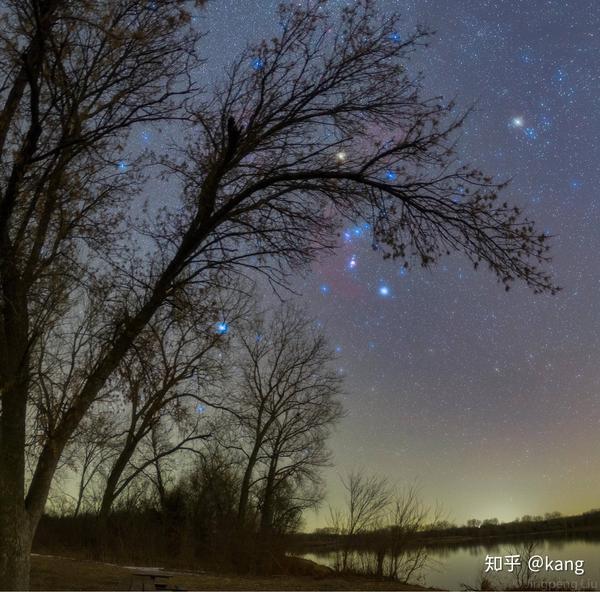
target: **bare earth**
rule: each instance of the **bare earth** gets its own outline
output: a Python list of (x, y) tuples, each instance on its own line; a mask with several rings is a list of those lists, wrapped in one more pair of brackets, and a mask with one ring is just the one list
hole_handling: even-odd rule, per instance
[[(322, 577), (300, 576), (283, 576), (261, 577), (179, 572), (169, 571), (177, 574), (169, 580), (171, 587), (177, 586), (186, 590), (424, 590), (425, 588), (392, 582), (360, 577), (343, 577), (334, 575)], [(31, 589), (36, 591), (45, 590), (128, 590), (132, 580), (133, 569), (111, 564), (45, 555), (32, 555)]]

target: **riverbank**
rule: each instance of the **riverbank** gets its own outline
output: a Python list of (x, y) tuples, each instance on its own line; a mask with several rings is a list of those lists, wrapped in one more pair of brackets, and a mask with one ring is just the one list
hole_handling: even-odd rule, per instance
[[(325, 568), (314, 570), (311, 575), (245, 576), (233, 574), (220, 574), (207, 572), (169, 571), (174, 574), (169, 583), (185, 590), (425, 590), (429, 589), (416, 585), (409, 585), (366, 577), (338, 575)], [(136, 568), (94, 561), (46, 555), (32, 555), (31, 590), (98, 590), (103, 591), (128, 590), (132, 579), (132, 575)], [(304, 570), (310, 572), (309, 562), (304, 561)]]

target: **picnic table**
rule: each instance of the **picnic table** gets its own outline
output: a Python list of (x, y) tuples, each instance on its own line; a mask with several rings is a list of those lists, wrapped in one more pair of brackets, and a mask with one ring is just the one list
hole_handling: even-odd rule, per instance
[(149, 569), (137, 569), (132, 572), (129, 590), (155, 591), (160, 590), (170, 590), (168, 581), (174, 574), (158, 569)]

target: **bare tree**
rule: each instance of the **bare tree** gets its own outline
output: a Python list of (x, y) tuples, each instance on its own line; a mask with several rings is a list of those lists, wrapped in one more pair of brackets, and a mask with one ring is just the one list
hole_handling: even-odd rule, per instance
[(151, 431), (150, 441), (152, 454), (151, 457), (153, 462), (154, 476), (149, 477), (156, 487), (161, 510), (164, 512), (166, 508), (167, 488), (167, 479), (165, 476), (166, 471), (164, 467), (163, 458), (164, 458), (161, 454), (161, 433), (159, 425), (154, 425)]
[(428, 559), (427, 548), (419, 543), (416, 537), (420, 531), (426, 529), (428, 520), (437, 521), (442, 512), (439, 506), (431, 507), (423, 502), (416, 486), (391, 489), (386, 479), (366, 475), (360, 471), (353, 471), (343, 481), (346, 497), (343, 507), (330, 510), (330, 531), (342, 535), (341, 546), (336, 562), (337, 570), (354, 570), (368, 574), (406, 582), (419, 576)]
[(189, 71), (196, 35), (183, 29), (186, 14), (182, 2), (143, 3), (131, 0), (112, 2), (77, 3), (60, 0), (11, 0), (2, 5), (2, 32), (0, 43), (0, 341), (2, 413), (0, 431), (0, 580), (9, 588), (27, 589), (31, 538), (43, 510), (53, 474), (65, 445), (81, 420), (70, 422), (69, 435), (49, 444), (24, 501), (24, 453), (26, 414), (34, 352), (40, 329), (64, 302), (67, 286), (84, 278), (91, 270), (85, 263), (85, 241), (91, 249), (113, 236), (119, 226), (119, 202), (125, 195), (119, 190), (130, 182), (114, 174), (114, 157), (127, 129), (136, 123), (157, 121), (174, 115), (183, 92), (189, 90), (182, 75)]
[[(326, 440), (333, 425), (342, 415), (341, 405), (337, 399), (341, 385), (339, 376), (331, 366), (332, 355), (322, 334), (316, 331), (313, 323), (303, 317), (297, 309), (288, 306), (275, 313), (269, 321), (259, 320), (250, 324), (249, 328), (237, 338), (239, 358), (230, 391), (221, 401), (215, 400), (210, 404), (229, 417), (232, 424), (226, 446), (241, 453), (244, 459), (244, 469), (240, 489), (238, 509), (238, 521), (241, 528), (245, 527), (252, 490), (258, 485), (260, 493), (261, 529), (266, 532), (273, 528), (278, 490), (299, 488), (319, 480), (318, 469), (328, 463), (329, 455), (326, 446)], [(296, 510), (314, 504), (315, 500), (306, 498), (303, 505), (297, 498)]]
[(264, 466), (258, 502), (260, 513), (260, 529), (265, 535), (274, 530), (280, 532), (297, 525), (304, 510), (317, 507), (323, 497), (323, 491), (319, 469), (329, 464), (330, 456), (327, 447), (327, 440), (332, 424), (341, 417), (341, 407), (333, 401), (306, 400), (304, 411), (299, 404), (297, 412), (287, 412), (274, 428), (262, 448), (263, 454), (260, 461)]
[[(181, 479), (173, 490), (167, 496), (167, 516), (171, 523), (177, 524), (177, 539), (184, 538), (184, 544), (201, 551), (203, 555), (209, 553), (218, 555), (221, 561), (231, 549), (231, 543), (236, 534), (236, 518), (240, 479), (240, 466), (237, 459), (213, 441), (208, 441), (201, 454), (195, 458), (192, 470)], [(183, 525), (176, 518), (177, 513), (183, 514)]]
[[(322, 498), (319, 470), (328, 464), (330, 459), (327, 442), (332, 427), (342, 416), (343, 412), (337, 396), (341, 386), (339, 378), (331, 367), (332, 357), (322, 336), (311, 331), (307, 321), (298, 316), (298, 312), (288, 308), (273, 323), (263, 339), (272, 339), (269, 360), (251, 357), (253, 379), (257, 376), (259, 384), (267, 382), (274, 387), (267, 405), (267, 416), (273, 417), (274, 421), (262, 445), (260, 462), (264, 465), (263, 480), (259, 504), (261, 513), (260, 530), (268, 533), (276, 524), (281, 529), (292, 522), (291, 517), (310, 507), (316, 507)], [(284, 379), (286, 385), (281, 385), (280, 378)], [(261, 371), (265, 381), (260, 378)]]
[[(274, 283), (285, 283), (287, 270), (310, 261), (317, 251), (335, 247), (335, 229), (342, 219), (365, 219), (372, 225), (375, 244), (384, 257), (414, 258), (428, 266), (447, 251), (460, 250), (475, 264), (486, 263), (505, 284), (521, 279), (536, 291), (554, 291), (551, 280), (539, 266), (547, 260), (546, 240), (516, 209), (495, 200), (500, 186), (479, 172), (458, 166), (453, 156), (454, 137), (464, 118), (452, 119), (452, 106), (424, 96), (420, 84), (404, 66), (427, 36), (421, 31), (398, 42), (396, 18), (378, 19), (372, 2), (365, 0), (344, 11), (340, 25), (333, 25), (319, 5), (283, 7), (278, 38), (244, 51), (215, 90), (187, 101), (193, 88), (196, 36), (183, 1), (143, 2), (124, 0), (74, 3), (58, 0), (12, 0), (3, 6), (4, 29), (0, 44), (0, 383), (2, 407), (0, 426), (0, 579), (10, 587), (27, 587), (30, 545), (60, 459), (73, 434), (149, 322), (192, 283), (203, 284), (250, 268), (265, 273)], [(26, 413), (40, 329), (77, 304), (83, 290), (102, 292), (106, 322), (112, 325), (112, 338), (97, 353), (42, 449), (27, 494), (24, 499)], [(163, 160), (166, 173), (181, 181), (181, 196), (146, 223), (131, 223), (126, 211), (139, 184), (136, 163), (117, 163), (131, 126), (182, 117), (185, 112), (190, 124), (190, 143)]]
[[(100, 521), (105, 522), (113, 503), (132, 481), (152, 467), (156, 469), (160, 460), (183, 450), (193, 450), (193, 443), (208, 437), (206, 423), (198, 409), (202, 410), (203, 393), (222, 376), (222, 354), (229, 339), (211, 320), (217, 317), (210, 307), (186, 308), (179, 314), (160, 315), (151, 322), (141, 334), (117, 371), (119, 380), (116, 386), (121, 393), (125, 413), (123, 435), (114, 447), (117, 451), (108, 473), (99, 513)], [(223, 312), (222, 308), (219, 314), (233, 320), (238, 311)], [(145, 447), (143, 458), (138, 453), (144, 440), (150, 445)], [(170, 437), (158, 433), (169, 427)]]
[(524, 541), (524, 542), (513, 544), (507, 552), (508, 555), (513, 555), (517, 556), (521, 559), (514, 568), (512, 577), (514, 581), (509, 584), (513, 586), (517, 589), (528, 590), (535, 586), (537, 578), (537, 574), (529, 569), (529, 561), (531, 557), (539, 553), (539, 543), (536, 541)]
[(75, 451), (69, 463), (75, 471), (78, 478), (78, 483), (75, 506), (73, 512), (75, 518), (82, 509), (87, 510), (92, 509), (86, 503), (86, 493), (93, 480), (99, 476), (104, 466), (115, 453), (113, 443), (119, 436), (109, 414), (100, 412), (96, 414), (89, 414), (82, 423), (78, 434), (74, 440)]
[(345, 493), (344, 507), (336, 509), (330, 508), (330, 524), (334, 532), (343, 536), (343, 545), (340, 564), (338, 568), (345, 572), (349, 567), (350, 548), (353, 542), (352, 538), (383, 526), (383, 520), (392, 498), (391, 490), (386, 479), (375, 476), (367, 476), (361, 471), (356, 470), (349, 473), (342, 481)]
[[(88, 413), (89, 421), (85, 418), (62, 457), (62, 465), (75, 472), (81, 484), (76, 509), (81, 505), (83, 493), (94, 479), (104, 476), (105, 485), (99, 509), (101, 521), (105, 521), (113, 503), (136, 478), (146, 476), (149, 465), (157, 466), (170, 455), (190, 448), (206, 435), (196, 429), (201, 421), (198, 406), (202, 392), (222, 375), (222, 359), (229, 338), (216, 318), (225, 319), (234, 324), (246, 311), (247, 292), (238, 288), (226, 290), (224, 285), (211, 291), (191, 289), (179, 295), (175, 306), (162, 310), (138, 337), (128, 354)], [(71, 318), (43, 336), (44, 346), (34, 378), (35, 431), (37, 448), (52, 436), (52, 431), (70, 405), (80, 386), (79, 381), (87, 375), (94, 351), (105, 346), (112, 337), (112, 332), (104, 333), (91, 304), (79, 311), (81, 321)], [(163, 434), (168, 426), (170, 438)]]
[[(413, 577), (419, 574), (427, 563), (428, 557), (427, 548), (421, 545), (415, 544), (415, 536), (424, 529), (428, 519), (431, 519), (432, 509), (424, 503), (420, 497), (417, 487), (410, 486), (399, 490), (394, 495), (391, 510), (387, 519), (386, 532), (386, 552), (388, 556), (387, 569), (384, 570), (382, 563), (380, 573), (392, 579), (405, 582), (413, 581)], [(438, 521), (439, 509), (433, 510), (434, 515), (433, 520)]]

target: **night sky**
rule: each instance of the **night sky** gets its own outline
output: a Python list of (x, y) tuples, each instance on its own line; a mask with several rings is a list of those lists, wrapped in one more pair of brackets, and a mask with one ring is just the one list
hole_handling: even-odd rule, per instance
[[(339, 503), (338, 475), (355, 466), (389, 476), (391, 482), (420, 484), (424, 499), (442, 503), (450, 520), (460, 523), (471, 517), (507, 519), (556, 510), (569, 514), (600, 506), (600, 230), (598, 226), (600, 71), (600, 3), (593, 1), (409, 1), (378, 0), (381, 13), (401, 12), (406, 33), (418, 22), (438, 31), (429, 49), (421, 52), (414, 67), (423, 68), (429, 93), (455, 99), (465, 108), (476, 101), (476, 108), (464, 129), (460, 152), (463, 159), (492, 174), (514, 179), (504, 195), (525, 208), (544, 230), (553, 235), (553, 271), (562, 291), (556, 296), (536, 296), (520, 285), (506, 293), (489, 272), (475, 272), (460, 255), (446, 258), (432, 271), (404, 270), (373, 252), (368, 227), (343, 228), (338, 254), (316, 262), (310, 274), (295, 283), (302, 302), (321, 323), (339, 355), (338, 365), (346, 380), (345, 405), (349, 413), (331, 441), (336, 466), (327, 472), (329, 503)], [(277, 32), (276, 0), (215, 0), (199, 13), (200, 26), (210, 32), (203, 44), (207, 79), (218, 78), (223, 68), (246, 44)], [(325, 523), (326, 510), (318, 516), (308, 516), (308, 528)], [(347, 3), (333, 0), (333, 10)]]

